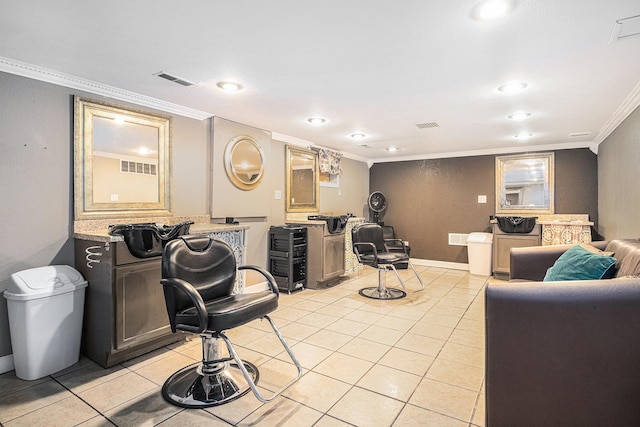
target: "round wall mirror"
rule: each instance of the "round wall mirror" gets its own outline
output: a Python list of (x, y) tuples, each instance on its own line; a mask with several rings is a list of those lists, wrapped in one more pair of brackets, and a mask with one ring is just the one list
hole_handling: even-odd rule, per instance
[(252, 190), (258, 186), (263, 176), (264, 170), (264, 152), (254, 138), (246, 135), (240, 135), (230, 140), (226, 146), (224, 159), (225, 169), (230, 181), (237, 187), (243, 190)]

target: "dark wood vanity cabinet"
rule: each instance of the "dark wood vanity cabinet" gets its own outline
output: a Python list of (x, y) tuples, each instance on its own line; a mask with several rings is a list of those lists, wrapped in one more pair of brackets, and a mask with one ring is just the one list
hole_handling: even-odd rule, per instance
[(508, 233), (501, 231), (497, 224), (493, 224), (493, 271), (495, 279), (505, 280), (509, 280), (510, 272), (510, 252), (511, 248), (518, 247), (541, 246), (541, 227), (538, 223), (530, 233)]
[(85, 308), (82, 343), (82, 353), (104, 367), (109, 367), (183, 338), (181, 333), (171, 333), (161, 284), (161, 257), (140, 259), (132, 255), (124, 242), (106, 242), (75, 239), (75, 265), (88, 282), (85, 298)]

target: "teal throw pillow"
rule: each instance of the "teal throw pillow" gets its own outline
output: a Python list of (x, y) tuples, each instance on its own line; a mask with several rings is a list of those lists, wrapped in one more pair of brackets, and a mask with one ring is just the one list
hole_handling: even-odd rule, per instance
[(591, 252), (578, 245), (569, 249), (557, 259), (554, 265), (548, 269), (543, 281), (594, 280), (612, 278), (615, 274), (615, 270), (616, 258)]

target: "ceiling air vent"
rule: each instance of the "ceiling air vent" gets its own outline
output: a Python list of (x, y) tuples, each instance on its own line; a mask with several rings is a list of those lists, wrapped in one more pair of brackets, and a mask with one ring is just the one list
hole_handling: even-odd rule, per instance
[(434, 121), (430, 121), (432, 122), (424, 122), (414, 123), (416, 127), (421, 128), (419, 129), (434, 128), (440, 127), (438, 123)]
[(592, 133), (590, 132), (577, 132), (573, 133), (571, 133), (570, 132), (569, 137), (585, 137), (590, 135)]
[(633, 36), (640, 34), (640, 15), (630, 17), (616, 20), (613, 30), (609, 40), (609, 44), (621, 39)]
[(168, 80), (181, 85), (186, 86), (191, 86), (197, 84), (197, 83), (184, 79), (168, 73), (161, 71), (163, 72), (156, 73), (157, 76)]

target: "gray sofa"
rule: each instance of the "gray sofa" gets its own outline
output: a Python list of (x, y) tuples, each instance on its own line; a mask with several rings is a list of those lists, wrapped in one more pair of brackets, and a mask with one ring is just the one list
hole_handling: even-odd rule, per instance
[(595, 242), (594, 246), (611, 251), (618, 261), (616, 278), (600, 280), (552, 282), (540, 282), (548, 269), (569, 246), (558, 246), (511, 249), (511, 282), (489, 284), (486, 289), (486, 426), (542, 426), (563, 425), (640, 426), (640, 277), (640, 240), (613, 240), (609, 242)]

